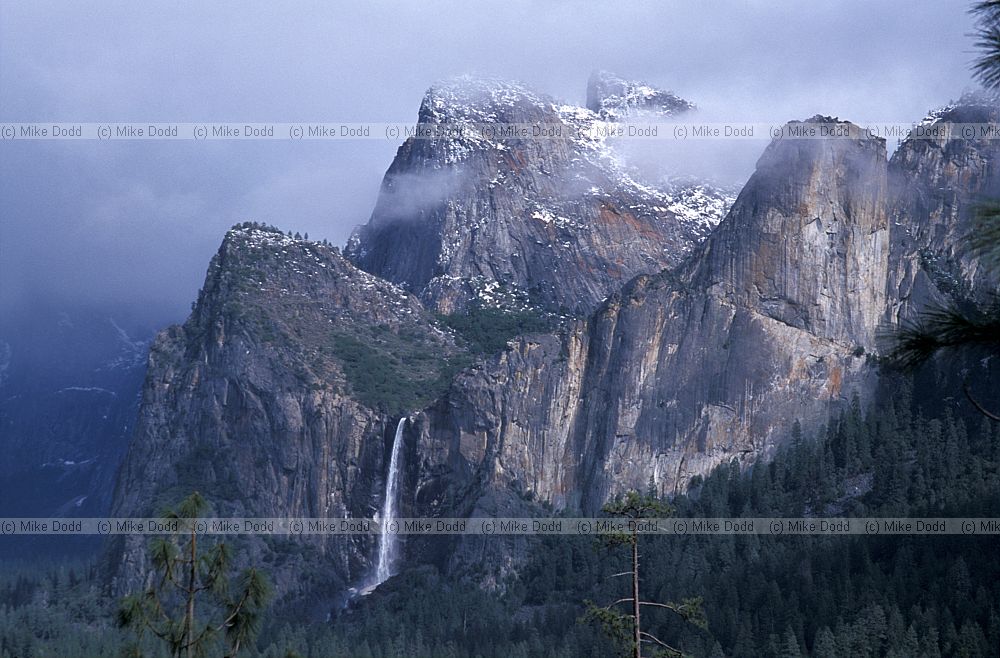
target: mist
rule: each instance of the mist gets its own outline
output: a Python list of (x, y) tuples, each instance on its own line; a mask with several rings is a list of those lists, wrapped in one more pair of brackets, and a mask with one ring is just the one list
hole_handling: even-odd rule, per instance
[[(500, 6), (435, 1), (403, 6), (382, 2), (336, 5), (319, 2), (257, 7), (234, 3), (0, 3), (0, 122), (414, 122), (423, 92), (437, 80), (468, 72), (514, 79), (563, 101), (583, 105), (588, 74), (598, 67), (675, 92), (716, 120), (782, 122), (822, 113), (856, 121), (911, 122), (970, 88), (971, 24), (966, 2), (870, 2), (810, 3), (754, 0), (636, 2), (624, 7), (584, 1), (514, 2)], [(10, 314), (27, 304), (119, 304), (182, 320), (227, 227), (251, 219), (343, 244), (354, 227), (367, 221), (398, 143), (391, 141), (80, 142), (0, 141), (0, 313)], [(700, 154), (689, 145), (680, 157), (702, 173), (730, 177), (748, 174), (765, 141)]]

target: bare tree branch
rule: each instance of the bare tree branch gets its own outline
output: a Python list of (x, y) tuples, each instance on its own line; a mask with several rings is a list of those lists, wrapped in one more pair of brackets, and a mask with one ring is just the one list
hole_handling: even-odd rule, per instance
[(1000, 416), (988, 410), (973, 396), (969, 383), (966, 381), (963, 387), (964, 392), (967, 398), (980, 413), (992, 420), (1000, 422)]
[(671, 646), (660, 640), (651, 634), (644, 631), (640, 631), (643, 641), (651, 642), (656, 644), (666, 649), (679, 655), (683, 654), (681, 651)]

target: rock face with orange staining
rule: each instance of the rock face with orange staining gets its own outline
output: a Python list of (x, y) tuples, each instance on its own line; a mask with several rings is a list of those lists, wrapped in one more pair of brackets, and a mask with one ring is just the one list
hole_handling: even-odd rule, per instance
[[(757, 169), (725, 219), (678, 269), (637, 277), (607, 300), (586, 324), (564, 332), (561, 348), (541, 339), (524, 339), (484, 371), (467, 376), (449, 395), (449, 407), (430, 411), (423, 440), (456, 446), (448, 457), (478, 464), (499, 484), (550, 502), (594, 511), (613, 493), (647, 486), (651, 479), (661, 491), (672, 492), (724, 461), (771, 450), (795, 418), (818, 420), (856, 393), (863, 394), (875, 381), (863, 353), (874, 348), (875, 329), (884, 311), (888, 246), (886, 161), (885, 142), (850, 124), (816, 116), (805, 124), (849, 130), (847, 138), (774, 141), (761, 157)], [(469, 435), (482, 435), (487, 454), (468, 455), (459, 448)]]
[[(516, 342), (499, 360), (465, 376), (449, 395), (449, 406), (437, 406), (427, 413), (421, 439), (479, 481), (561, 506), (595, 510), (614, 492), (646, 487), (651, 478), (664, 493), (683, 489), (692, 476), (706, 473), (719, 463), (766, 454), (786, 436), (795, 418), (815, 426), (857, 394), (864, 400), (878, 374), (868, 356), (879, 353), (879, 332), (936, 300), (965, 303), (986, 297), (998, 287), (962, 248), (976, 202), (1000, 195), (1000, 150), (995, 139), (967, 139), (956, 133), (944, 139), (909, 138), (887, 164), (885, 142), (853, 125), (820, 116), (788, 127), (825, 128), (843, 135), (828, 139), (775, 140), (765, 151), (754, 174), (724, 220), (680, 266), (657, 274), (638, 276), (599, 307), (587, 322), (573, 326), (557, 344), (535, 337)], [(927, 124), (997, 121), (998, 102), (977, 95), (928, 117)], [(479, 436), (487, 448), (482, 459), (446, 449), (459, 437)]]

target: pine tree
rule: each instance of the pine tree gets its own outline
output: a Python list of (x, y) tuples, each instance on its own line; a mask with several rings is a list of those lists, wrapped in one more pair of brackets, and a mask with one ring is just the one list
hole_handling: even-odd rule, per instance
[(974, 35), (976, 39), (975, 45), (980, 50), (980, 54), (973, 65), (973, 71), (982, 83), (988, 88), (1000, 89), (1000, 0), (987, 0), (976, 3), (971, 10), (977, 21), (977, 29)]
[(207, 550), (199, 546), (198, 520), (208, 507), (205, 499), (196, 492), (181, 502), (176, 511), (167, 512), (164, 519), (175, 523), (178, 530), (172, 537), (153, 540), (150, 551), (156, 576), (153, 585), (140, 594), (127, 596), (121, 603), (118, 613), (118, 625), (133, 631), (137, 638), (130, 655), (141, 656), (141, 646), (147, 632), (165, 644), (173, 658), (201, 656), (220, 641), (224, 641), (227, 658), (232, 658), (257, 634), (263, 610), (271, 589), (262, 573), (252, 568), (245, 570), (238, 580), (235, 595), (230, 594), (229, 562), (231, 557), (229, 547), (221, 542)]
[(837, 658), (841, 655), (838, 650), (834, 636), (828, 627), (824, 626), (819, 631), (816, 636), (813, 648), (813, 658)]
[[(587, 612), (583, 619), (599, 624), (611, 639), (626, 647), (633, 658), (642, 658), (644, 644), (652, 645), (656, 650), (671, 656), (683, 656), (681, 651), (644, 630), (641, 621), (643, 607), (669, 611), (685, 621), (701, 628), (707, 628), (701, 597), (683, 599), (681, 603), (665, 603), (642, 600), (640, 590), (640, 563), (638, 521), (647, 518), (665, 518), (673, 515), (674, 509), (654, 496), (644, 495), (631, 490), (622, 497), (618, 497), (601, 508), (604, 513), (612, 518), (627, 519), (630, 523), (630, 531), (621, 533), (607, 533), (603, 537), (608, 546), (628, 546), (631, 554), (631, 569), (618, 575), (630, 577), (630, 596), (621, 598), (603, 607), (587, 601)], [(632, 614), (621, 614), (614, 608), (626, 603)]]
[(794, 633), (790, 627), (788, 627), (783, 635), (780, 650), (782, 651), (778, 655), (782, 658), (800, 658), (802, 654), (800, 648), (798, 641)]

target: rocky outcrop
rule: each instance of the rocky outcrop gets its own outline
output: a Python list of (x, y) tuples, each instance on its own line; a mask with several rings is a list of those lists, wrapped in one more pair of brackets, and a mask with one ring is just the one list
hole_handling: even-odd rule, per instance
[[(385, 470), (397, 418), (388, 409), (399, 402), (418, 406), (460, 352), (449, 335), (438, 328), (413, 296), (350, 265), (335, 249), (255, 224), (231, 229), (210, 265), (205, 286), (187, 323), (162, 331), (152, 346), (136, 431), (119, 477), (114, 516), (156, 516), (197, 489), (213, 504), (215, 514), (263, 517), (372, 518), (382, 504)], [(243, 554), (269, 569), (286, 591), (301, 587), (304, 581), (326, 580), (334, 593), (370, 571), (372, 537), (305, 539), (294, 552), (277, 559), (281, 544), (255, 535), (239, 545)], [(120, 562), (115, 575), (117, 592), (134, 589), (145, 573), (144, 536), (130, 536), (114, 550)], [(410, 387), (368, 390), (364, 369), (373, 370), (386, 387), (403, 380)], [(310, 559), (323, 565), (321, 572), (312, 571)]]
[[(423, 100), (417, 126), (429, 132), (447, 129), (444, 137), (411, 137), (401, 146), (385, 177), (371, 220), (352, 237), (345, 254), (360, 267), (417, 294), (429, 308), (449, 314), (474, 304), (509, 309), (537, 308), (585, 313), (636, 275), (677, 265), (720, 219), (731, 200), (726, 192), (707, 185), (690, 185), (664, 190), (640, 182), (622, 168), (609, 140), (612, 125), (588, 109), (560, 105), (521, 86), (499, 81), (462, 78), (432, 87)], [(484, 134), (482, 126), (502, 127), (514, 124), (557, 131), (557, 137), (509, 137)]]
[(767, 317), (816, 336), (849, 345), (873, 348), (875, 329), (884, 307), (888, 249), (886, 149), (884, 141), (849, 123), (817, 116), (806, 122), (788, 124), (787, 133), (797, 134), (828, 131), (837, 135), (827, 138), (799, 138), (773, 141), (760, 159), (754, 176), (741, 193), (736, 205), (695, 259), (685, 265), (681, 274), (693, 287), (703, 289), (737, 307), (748, 307)]
[(606, 71), (594, 71), (588, 82), (586, 107), (606, 119), (619, 120), (634, 118), (672, 118), (694, 109), (695, 105), (668, 91), (664, 91), (641, 82), (627, 80)]
[[(526, 500), (549, 501), (559, 508), (573, 506), (578, 500), (574, 465), (581, 461), (573, 439), (582, 396), (589, 341), (586, 324), (578, 321), (559, 335), (534, 335), (513, 341), (504, 353), (460, 374), (444, 399), (418, 416), (415, 425), (419, 433), (419, 470), (421, 477), (415, 496), (419, 503), (430, 503), (449, 487), (489, 483)], [(466, 513), (472, 511), (482, 491), (461, 496), (467, 503)]]

